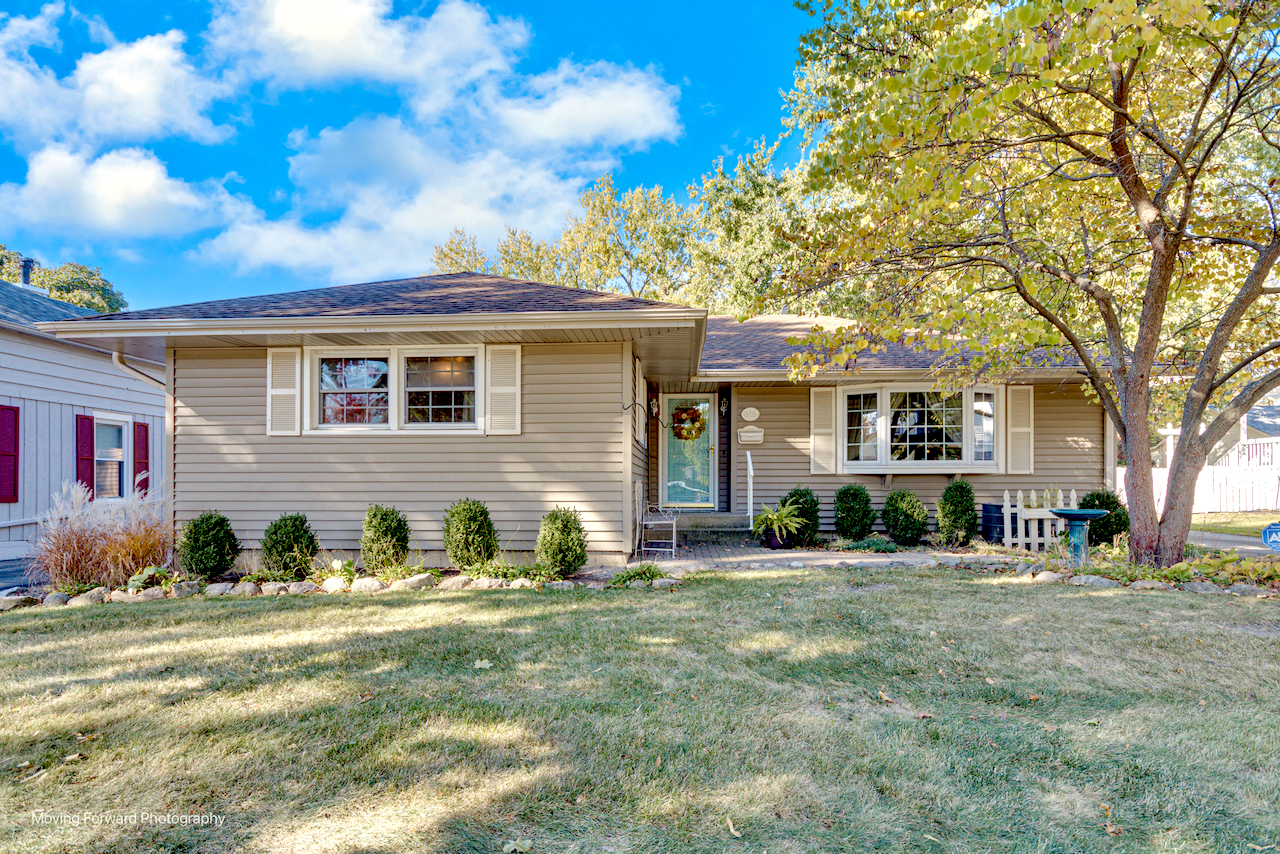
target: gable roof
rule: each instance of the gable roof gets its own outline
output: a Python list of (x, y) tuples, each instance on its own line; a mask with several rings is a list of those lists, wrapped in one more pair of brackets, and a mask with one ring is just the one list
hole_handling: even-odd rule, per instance
[(610, 293), (467, 272), (337, 286), (249, 297), (236, 298), (93, 316), (94, 321), (238, 319), (341, 318), (540, 312), (610, 311), (661, 308), (684, 308), (676, 305)]
[(36, 332), (34, 324), (39, 322), (68, 320), (94, 314), (92, 310), (51, 298), (6, 281), (0, 281), (0, 322), (26, 327)]

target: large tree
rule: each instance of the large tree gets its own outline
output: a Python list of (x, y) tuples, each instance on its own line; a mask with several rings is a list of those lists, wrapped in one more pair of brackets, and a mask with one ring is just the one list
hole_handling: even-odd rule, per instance
[[(1167, 565), (1181, 559), (1190, 523), (1194, 484), (1210, 450), (1250, 406), (1280, 384), (1280, 317), (1273, 269), (1280, 252), (1280, 118), (1276, 5), (1192, 0), (1054, 0), (995, 5), (978, 0), (833, 0), (815, 9), (822, 22), (803, 39), (800, 72), (790, 98), (793, 120), (810, 142), (810, 191), (816, 199), (840, 190), (850, 196), (813, 229), (791, 236), (823, 259), (779, 289), (831, 295), (857, 307), (859, 322), (835, 336), (815, 336), (808, 367), (848, 360), (861, 348), (896, 341), (977, 353), (971, 360), (952, 360), (945, 371), (949, 382), (1011, 375), (1030, 359), (1069, 359), (1113, 422), (1126, 456), (1133, 560)], [(1161, 514), (1154, 500), (1149, 424), (1161, 410), (1177, 411), (1182, 435), (1173, 456)]]
[[(119, 311), (128, 306), (122, 295), (102, 274), (100, 268), (91, 268), (75, 262), (68, 262), (53, 268), (47, 268), (36, 262), (31, 273), (31, 284), (47, 291), (50, 297), (102, 313)], [(21, 282), (21, 253), (10, 250), (0, 243), (0, 281)]]

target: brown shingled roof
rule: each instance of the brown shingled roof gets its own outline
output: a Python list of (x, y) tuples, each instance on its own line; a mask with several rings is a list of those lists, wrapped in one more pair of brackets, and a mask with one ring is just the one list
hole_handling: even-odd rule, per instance
[(480, 313), (611, 311), (653, 308), (683, 308), (669, 304), (611, 293), (464, 272), (220, 300), (94, 316), (93, 320), (183, 320), (441, 315)]
[[(807, 336), (815, 325), (831, 330), (856, 324), (852, 320), (826, 316), (762, 315), (739, 322), (732, 316), (710, 316), (707, 320), (707, 333), (700, 366), (701, 371), (741, 370), (746, 371), (776, 371), (784, 369), (783, 360), (801, 349), (787, 343), (787, 337)], [(922, 350), (918, 351), (890, 343), (882, 352), (860, 354), (856, 364), (864, 370), (929, 370), (939, 356), (936, 352)]]

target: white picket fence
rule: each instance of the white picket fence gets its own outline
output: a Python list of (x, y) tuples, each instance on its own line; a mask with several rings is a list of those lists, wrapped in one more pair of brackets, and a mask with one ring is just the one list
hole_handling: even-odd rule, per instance
[[(1203, 468), (1196, 482), (1192, 513), (1238, 512), (1257, 510), (1280, 510), (1280, 465), (1214, 465)], [(1157, 468), (1153, 470), (1153, 486), (1157, 512), (1163, 512), (1169, 469)], [(1117, 491), (1122, 501), (1127, 501), (1124, 483), (1126, 468), (1118, 468), (1116, 477)]]
[(1280, 438), (1268, 437), (1239, 442), (1219, 458), (1210, 464), (1214, 467), (1273, 467), (1280, 466)]
[(1026, 498), (1020, 489), (1012, 500), (1008, 490), (1004, 491), (1003, 502), (1004, 546), (1014, 548), (1021, 548), (1033, 551), (1041, 551), (1051, 547), (1066, 530), (1066, 521), (1054, 515), (1050, 507), (1061, 509), (1078, 507), (1076, 490), (1071, 491), (1068, 498), (1061, 489), (1056, 490), (1056, 496), (1047, 488), (1038, 498), (1034, 489)]

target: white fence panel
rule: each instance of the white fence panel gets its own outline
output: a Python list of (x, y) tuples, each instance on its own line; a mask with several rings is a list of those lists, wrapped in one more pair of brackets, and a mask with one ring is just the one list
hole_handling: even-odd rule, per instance
[(1061, 509), (1068, 507), (1073, 509), (1078, 506), (1076, 490), (1071, 490), (1068, 501), (1060, 488), (1055, 495), (1047, 488), (1038, 500), (1034, 489), (1027, 500), (1021, 490), (1017, 491), (1016, 499), (1011, 500), (1009, 491), (1005, 490), (1003, 498), (1004, 546), (1014, 548), (1022, 548), (1032, 551), (1041, 551), (1051, 548), (1066, 528), (1066, 522), (1052, 513), (1051, 506)]
[[(1280, 509), (1280, 465), (1254, 466), (1205, 466), (1196, 482), (1192, 513), (1237, 512)], [(1153, 486), (1157, 512), (1162, 512), (1169, 470), (1157, 467), (1153, 472)], [(1127, 502), (1124, 483), (1126, 468), (1117, 468), (1116, 482), (1121, 499)]]

